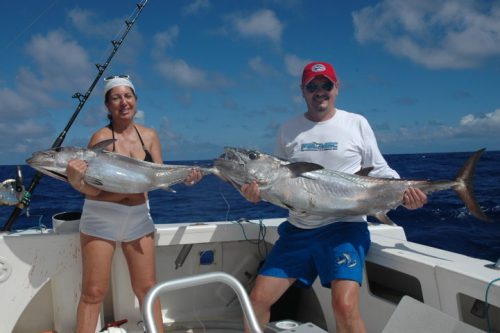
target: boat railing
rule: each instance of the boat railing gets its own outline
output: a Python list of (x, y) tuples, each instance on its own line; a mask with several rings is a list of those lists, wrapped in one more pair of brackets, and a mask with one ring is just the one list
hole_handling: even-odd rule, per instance
[(169, 291), (181, 289), (217, 282), (223, 283), (231, 287), (235, 292), (239, 300), (249, 327), (252, 333), (263, 333), (258, 323), (249, 298), (245, 289), (237, 279), (227, 273), (221, 272), (211, 272), (208, 273), (171, 280), (159, 283), (149, 290), (145, 298), (143, 309), (143, 316), (146, 329), (148, 333), (156, 333), (158, 332), (155, 324), (153, 306), (156, 299), (161, 294)]

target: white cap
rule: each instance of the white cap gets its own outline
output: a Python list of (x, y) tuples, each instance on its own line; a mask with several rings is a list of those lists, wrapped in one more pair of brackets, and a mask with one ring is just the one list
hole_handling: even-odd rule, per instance
[(104, 79), (105, 83), (104, 88), (104, 96), (110, 90), (115, 87), (120, 86), (127, 86), (131, 88), (135, 95), (135, 89), (131, 81), (130, 80), (128, 75), (122, 75), (120, 76), (116, 76), (108, 77)]

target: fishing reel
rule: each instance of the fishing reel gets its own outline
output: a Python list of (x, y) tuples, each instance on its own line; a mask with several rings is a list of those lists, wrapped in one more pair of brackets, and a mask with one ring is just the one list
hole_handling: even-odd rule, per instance
[(25, 192), (26, 194), (25, 188), (23, 184), (23, 180), (22, 173), (20, 166), (17, 166), (16, 179), (8, 179), (0, 183), (0, 205), (7, 205), (11, 206), (16, 205), (21, 202), (25, 200)]

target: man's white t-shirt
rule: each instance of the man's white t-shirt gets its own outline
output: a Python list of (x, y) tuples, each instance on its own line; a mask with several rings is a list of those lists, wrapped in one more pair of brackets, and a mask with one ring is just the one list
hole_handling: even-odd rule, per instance
[[(293, 162), (309, 162), (319, 164), (325, 168), (352, 174), (358, 172), (361, 168), (374, 167), (369, 176), (375, 177), (399, 178), (398, 173), (390, 168), (379, 150), (375, 136), (368, 122), (363, 116), (337, 109), (335, 115), (330, 119), (323, 122), (314, 122), (307, 119), (303, 114), (291, 119), (281, 126), (277, 136), (276, 155)], [(300, 228), (313, 228), (340, 221), (333, 217), (326, 217), (289, 211), (289, 222)], [(366, 221), (366, 216), (355, 216), (347, 219), (343, 217), (342, 222), (359, 222)]]

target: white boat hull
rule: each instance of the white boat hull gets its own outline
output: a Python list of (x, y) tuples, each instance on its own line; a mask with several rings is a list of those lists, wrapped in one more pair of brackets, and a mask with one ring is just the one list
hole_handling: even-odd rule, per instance
[[(383, 332), (402, 297), (408, 295), (460, 322), (485, 330), (487, 326), (486, 318), (480, 318), (470, 313), (474, 303), (481, 305), (489, 283), (500, 276), (500, 271), (485, 267), (489, 262), (405, 241), (403, 228), (378, 225), (370, 227), (372, 245), (367, 258), (364, 281), (361, 291), (361, 311), (369, 332)], [(74, 226), (78, 221), (67, 221), (65, 233), (61, 226), (56, 234), (52, 229), (43, 233), (32, 231), (5, 233), (0, 238), (0, 332), (32, 332), (55, 331), (59, 333), (74, 332), (76, 310), (81, 282), (81, 266), (79, 238)], [(260, 251), (255, 243), (259, 236), (259, 225), (255, 223), (212, 222), (205, 224), (177, 224), (157, 225), (157, 265), (159, 282), (204, 273), (220, 271), (234, 276), (249, 290), (265, 251), (261, 242)], [(233, 291), (225, 285), (212, 284), (168, 292), (161, 296), (164, 322), (172, 328), (199, 322), (209, 325), (215, 323), (237, 327), (242, 321), (242, 311)], [(123, 327), (129, 332), (139, 332), (136, 323), (142, 319), (138, 303), (131, 290), (127, 267), (119, 246), (113, 262), (111, 288), (104, 304), (98, 329), (106, 322), (123, 319), (129, 320)], [(289, 300), (278, 306), (277, 316), (291, 316), (299, 322), (311, 322), (329, 332), (335, 332), (335, 323), (330, 304), (330, 290), (323, 288), (317, 280), (311, 290), (293, 290)], [(496, 283), (491, 285), (488, 296), (490, 325), (498, 331), (500, 326), (500, 285)], [(269, 249), (277, 238), (277, 226), (283, 219), (264, 220), (266, 227), (266, 244)], [(184, 244), (194, 244), (181, 267), (174, 269), (174, 263)]]

